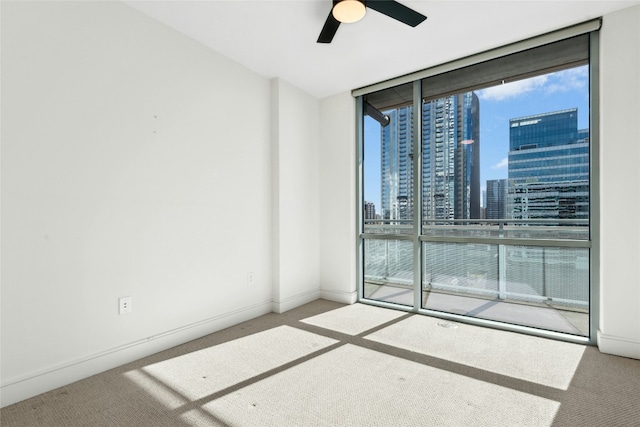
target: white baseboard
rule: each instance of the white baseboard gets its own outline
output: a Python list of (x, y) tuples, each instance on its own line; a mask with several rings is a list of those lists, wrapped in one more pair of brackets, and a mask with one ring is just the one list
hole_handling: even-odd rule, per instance
[(597, 336), (597, 342), (599, 350), (604, 353), (636, 359), (640, 359), (640, 342), (634, 341), (627, 338), (604, 334), (598, 329)]
[(322, 289), (320, 293), (322, 299), (324, 299), (336, 302), (347, 304), (354, 304), (357, 300), (357, 291), (350, 291), (350, 292), (335, 290), (326, 289)]
[(0, 407), (7, 406), (54, 389), (159, 352), (237, 324), (271, 312), (272, 306), (271, 302), (265, 302), (229, 312), (192, 324), (149, 337), (93, 355), (5, 380), (0, 388)]
[(297, 307), (316, 300), (320, 298), (320, 289), (314, 289), (309, 291), (308, 291), (285, 298), (281, 300), (274, 300), (272, 303), (272, 311), (276, 313), (283, 313)]

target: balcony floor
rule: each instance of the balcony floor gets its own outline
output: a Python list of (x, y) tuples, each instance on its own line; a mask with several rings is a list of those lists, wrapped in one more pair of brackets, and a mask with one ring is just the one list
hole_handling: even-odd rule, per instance
[[(423, 292), (422, 301), (422, 308), (437, 311), (525, 326), (575, 335), (589, 336), (589, 316), (588, 312), (555, 307), (545, 304), (527, 303), (520, 301), (494, 299), (432, 290)], [(365, 298), (408, 306), (413, 306), (413, 288), (405, 286), (384, 285), (365, 283)]]

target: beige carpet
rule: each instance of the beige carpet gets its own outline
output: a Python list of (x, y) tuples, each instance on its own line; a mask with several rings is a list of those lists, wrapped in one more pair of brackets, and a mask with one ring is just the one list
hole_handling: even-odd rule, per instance
[[(568, 369), (573, 367), (570, 379), (546, 362), (539, 365), (540, 376), (478, 366), (475, 362), (488, 364), (489, 355), (476, 354), (471, 363), (458, 356), (462, 353), (473, 353), (476, 346), (498, 357), (482, 345), (487, 339), (482, 330), (448, 343), (444, 337), (426, 339), (413, 333), (424, 325), (419, 316), (370, 307), (366, 309), (376, 321), (345, 333), (308, 323), (308, 319), (326, 313), (326, 326), (341, 322), (327, 320), (331, 312), (344, 322), (346, 313), (361, 309), (339, 310), (345, 306), (322, 299), (282, 314), (270, 314), (4, 408), (0, 411), (1, 427), (94, 427), (295, 426), (411, 426), (524, 426), (579, 427), (602, 426), (637, 426), (640, 418), (640, 361), (602, 354), (595, 347), (584, 347), (576, 367), (557, 353), (567, 350), (545, 347)], [(524, 367), (540, 349), (529, 347), (529, 352), (512, 352), (511, 357), (523, 360), (507, 362)], [(505, 348), (504, 342), (517, 343), (510, 332), (493, 331), (496, 347)], [(406, 338), (416, 339), (412, 345), (428, 344), (429, 349), (409, 350)], [(545, 374), (556, 379), (551, 387), (543, 378)], [(390, 344), (389, 336), (396, 334), (398, 346)], [(396, 318), (380, 324), (384, 315)], [(440, 346), (451, 346), (446, 350), (434, 351)], [(460, 325), (454, 331), (467, 333)]]
[(351, 335), (357, 335), (405, 315), (405, 312), (390, 310), (363, 304), (353, 304), (301, 320), (302, 322)]
[(543, 385), (566, 390), (580, 362), (585, 346), (515, 333), (506, 333), (502, 331), (460, 323), (448, 322), (425, 316), (413, 316), (367, 336), (368, 339), (477, 368)]
[(427, 425), (448, 426), (550, 426), (560, 404), (551, 400), (513, 390), (374, 351), (348, 344), (262, 381), (204, 405), (204, 409), (229, 425), (256, 426), (332, 426), (341, 425), (366, 426), (423, 426)]
[(145, 389), (168, 408), (173, 409), (239, 383), (335, 343), (336, 340), (287, 326), (281, 326), (254, 334), (215, 346), (192, 352), (127, 372), (125, 376), (138, 386)]

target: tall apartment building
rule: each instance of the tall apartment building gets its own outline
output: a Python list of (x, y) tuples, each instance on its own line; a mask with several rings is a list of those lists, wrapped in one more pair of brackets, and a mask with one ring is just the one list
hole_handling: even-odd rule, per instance
[(373, 202), (365, 201), (364, 204), (364, 218), (365, 220), (370, 219), (376, 219), (376, 212), (375, 205)]
[[(423, 214), (425, 218), (436, 219), (455, 219), (480, 218), (480, 182), (479, 99), (473, 92), (426, 101), (422, 105), (422, 123), (423, 157), (422, 173), (423, 183)], [(404, 106), (388, 112), (390, 123), (381, 129), (381, 212), (384, 219), (411, 219), (413, 215), (413, 106)]]
[(390, 119), (389, 125), (381, 127), (381, 214), (383, 219), (408, 219), (412, 217), (413, 172), (412, 168), (413, 146), (413, 106), (405, 106), (389, 111), (388, 115)]
[(589, 218), (589, 129), (579, 130), (577, 125), (578, 113), (577, 108), (510, 119), (510, 149), (508, 159), (508, 211), (511, 218), (516, 219), (554, 218), (571, 219)]
[(486, 185), (486, 219), (506, 219), (507, 215), (508, 179), (500, 179), (498, 180), (487, 180)]

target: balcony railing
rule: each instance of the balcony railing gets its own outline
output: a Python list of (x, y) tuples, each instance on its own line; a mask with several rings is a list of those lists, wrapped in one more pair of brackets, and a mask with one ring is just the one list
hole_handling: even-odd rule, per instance
[[(480, 219), (436, 219), (422, 221), (421, 237), (454, 237), (487, 238), (518, 239), (548, 239), (589, 241), (589, 221), (585, 219), (502, 219), (498, 220)], [(364, 224), (364, 234), (413, 234), (413, 220), (409, 219), (397, 220), (365, 219)]]
[[(421, 286), (424, 291), (433, 290), (524, 302), (543, 303), (570, 309), (589, 309), (589, 225), (587, 220), (562, 219), (546, 220), (529, 219), (525, 220), (427, 220), (422, 222), (422, 233), (419, 237), (421, 252)], [(364, 263), (365, 283), (406, 287), (414, 286), (412, 220), (365, 220)]]

